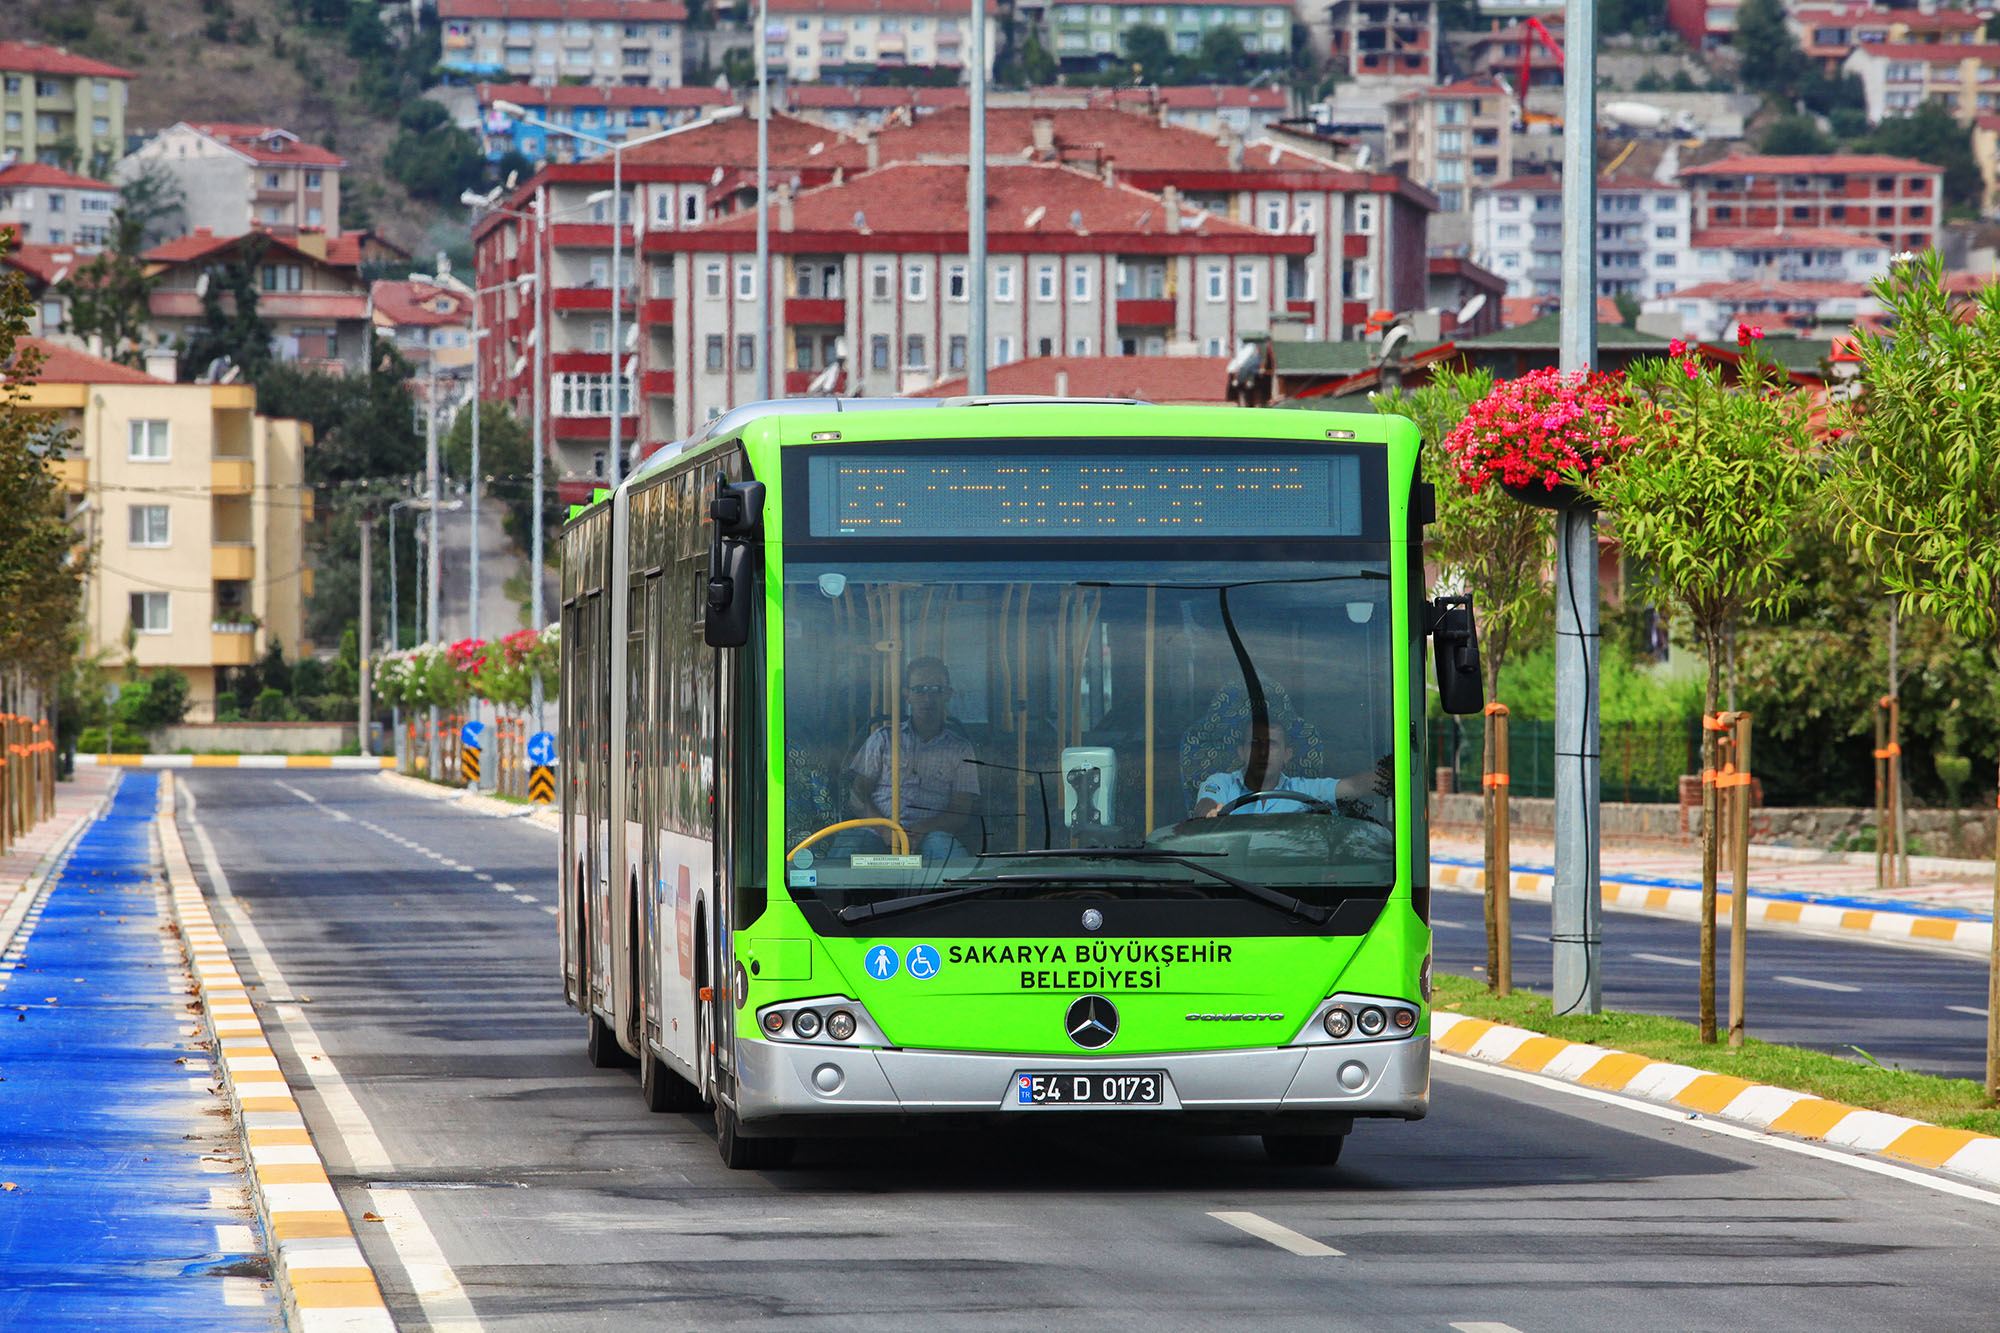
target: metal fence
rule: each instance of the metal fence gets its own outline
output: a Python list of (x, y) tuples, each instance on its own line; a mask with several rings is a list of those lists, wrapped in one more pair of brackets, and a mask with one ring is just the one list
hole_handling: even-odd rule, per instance
[[(1692, 718), (1683, 721), (1640, 724), (1622, 722), (1601, 727), (1600, 796), (1606, 802), (1677, 802), (1680, 775), (1699, 772), (1700, 720)], [(1548, 798), (1553, 797), (1554, 753), (1554, 723), (1542, 720), (1510, 717), (1510, 794), (1521, 797)], [(1457, 791), (1479, 793), (1483, 771), (1484, 718), (1475, 716), (1430, 718), (1429, 727), (1431, 767), (1455, 770)]]

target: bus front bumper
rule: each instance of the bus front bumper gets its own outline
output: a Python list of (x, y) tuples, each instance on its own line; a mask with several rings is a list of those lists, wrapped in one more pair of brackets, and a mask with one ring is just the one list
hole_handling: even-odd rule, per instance
[[(855, 1048), (738, 1038), (736, 1045), (736, 1110), (742, 1122), (772, 1134), (847, 1117), (931, 1118), (1004, 1116), (1023, 1119), (1065, 1115), (1182, 1113), (1176, 1118), (1249, 1132), (1305, 1126), (1308, 1120), (1334, 1125), (1356, 1117), (1423, 1118), (1428, 1108), (1430, 1043), (1427, 1035), (1397, 1040), (1223, 1051), (1087, 1058)], [(1157, 1072), (1163, 1075), (1161, 1103), (1152, 1107), (1051, 1107), (1021, 1103), (1018, 1077), (1025, 1073), (1100, 1073)]]

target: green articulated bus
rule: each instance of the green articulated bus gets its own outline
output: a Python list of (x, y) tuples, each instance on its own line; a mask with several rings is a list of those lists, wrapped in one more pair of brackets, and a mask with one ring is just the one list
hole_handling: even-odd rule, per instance
[(1420, 535), (1431, 510), (1413, 426), (1401, 417), (1048, 400), (793, 400), (736, 409), (573, 514), (562, 535), (562, 968), (568, 1000), (587, 1016), (594, 1063), (638, 1063), (642, 1095), (654, 1110), (714, 1108), (721, 1155), (732, 1168), (780, 1165), (801, 1137), (1112, 1115), (1212, 1133), (1258, 1134), (1279, 1161), (1333, 1162), (1355, 1117), (1422, 1118), (1428, 1109), (1430, 928), (1424, 788), (1425, 640), (1435, 643), (1442, 706), (1478, 711), (1477, 650), (1469, 604), (1425, 599)]

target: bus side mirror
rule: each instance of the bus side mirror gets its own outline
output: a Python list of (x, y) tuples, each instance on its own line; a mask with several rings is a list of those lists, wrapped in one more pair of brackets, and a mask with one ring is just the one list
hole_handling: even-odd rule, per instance
[(753, 593), (751, 538), (761, 531), (764, 484), (750, 480), (733, 486), (720, 477), (709, 510), (713, 528), (704, 611), (704, 641), (710, 647), (741, 647), (749, 642)]
[(1475, 621), (1469, 596), (1444, 597), (1431, 604), (1431, 631), (1441, 709), (1448, 715), (1467, 715), (1480, 713), (1484, 707), (1483, 684), (1479, 659)]

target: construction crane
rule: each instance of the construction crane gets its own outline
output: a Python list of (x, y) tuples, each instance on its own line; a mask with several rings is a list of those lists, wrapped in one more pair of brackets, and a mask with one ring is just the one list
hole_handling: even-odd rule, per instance
[(1564, 65), (1564, 54), (1561, 44), (1555, 40), (1539, 18), (1530, 16), (1522, 21), (1523, 35), (1521, 55), (1513, 91), (1519, 108), (1522, 125), (1546, 124), (1559, 127), (1561, 120), (1560, 116), (1531, 112), (1527, 106), (1528, 93), (1531, 83), (1533, 56), (1537, 39), (1555, 58), (1560, 68)]

